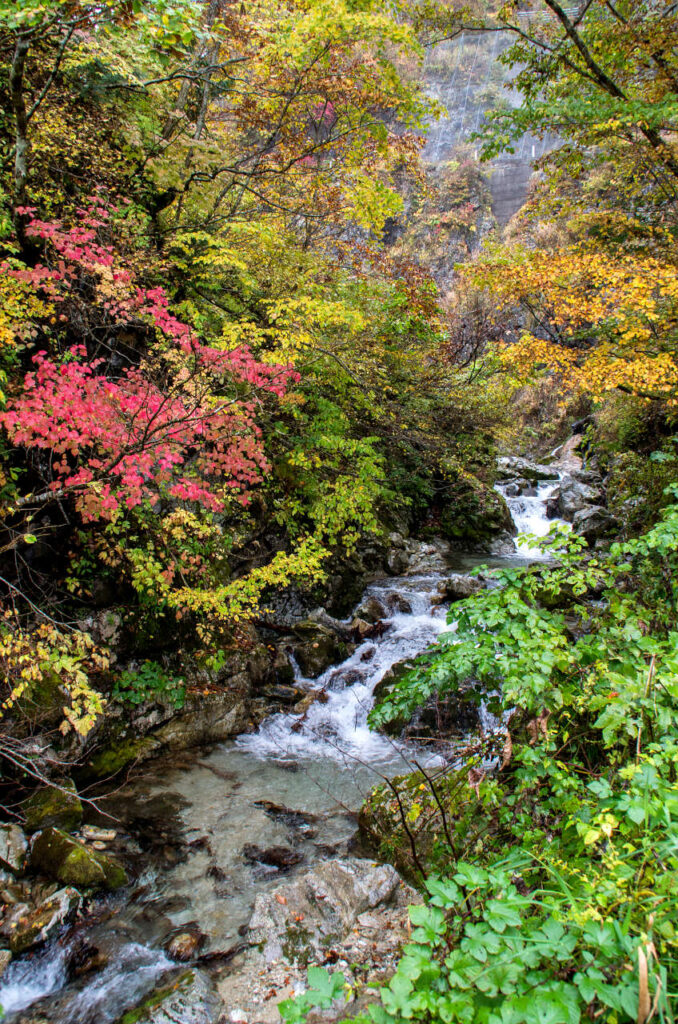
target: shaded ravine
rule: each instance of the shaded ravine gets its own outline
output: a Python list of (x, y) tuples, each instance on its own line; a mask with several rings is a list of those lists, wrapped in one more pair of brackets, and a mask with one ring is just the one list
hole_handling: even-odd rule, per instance
[[(388, 609), (383, 636), (362, 642), (348, 659), (312, 682), (299, 676), (298, 684), (321, 695), (304, 714), (284, 713), (272, 715), (256, 731), (181, 762), (158, 762), (143, 777), (108, 799), (106, 807), (132, 835), (141, 835), (147, 867), (135, 886), (117, 896), (102, 900), (93, 917), (38, 953), (13, 962), (0, 981), (0, 1000), (10, 1022), (36, 1019), (54, 1024), (111, 1024), (153, 987), (159, 977), (173, 966), (162, 947), (175, 930), (196, 926), (207, 938), (202, 952), (216, 961), (238, 947), (257, 894), (280, 882), (280, 870), (259, 860), (258, 851), (277, 847), (290, 850), (290, 874), (307, 869), (326, 857), (347, 855), (355, 843), (356, 811), (378, 779), (409, 770), (408, 748), (368, 729), (367, 720), (374, 689), (391, 666), (424, 650), (445, 627), (445, 608), (435, 604), (440, 580), (452, 570), (472, 563), (519, 564), (536, 556), (529, 546), (506, 558), (458, 557), (458, 565), (439, 564), (424, 573), (373, 583), (366, 592)], [(553, 487), (542, 484), (534, 497), (508, 499), (519, 531), (547, 533), (545, 502)], [(97, 949), (107, 962), (102, 969), (72, 982), (68, 967), (75, 945), (84, 942)]]

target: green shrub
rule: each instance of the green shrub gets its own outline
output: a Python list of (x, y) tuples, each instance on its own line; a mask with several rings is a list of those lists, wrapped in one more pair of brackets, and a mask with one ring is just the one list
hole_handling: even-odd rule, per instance
[(172, 704), (177, 710), (183, 706), (185, 698), (184, 679), (167, 675), (161, 665), (151, 660), (142, 663), (138, 669), (122, 672), (114, 684), (112, 694), (115, 699), (123, 703), (137, 705), (150, 701)]

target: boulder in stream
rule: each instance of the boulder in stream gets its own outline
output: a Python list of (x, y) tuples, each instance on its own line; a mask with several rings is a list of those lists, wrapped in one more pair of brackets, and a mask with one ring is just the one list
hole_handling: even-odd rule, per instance
[(304, 858), (302, 853), (286, 846), (275, 846), (263, 848), (253, 844), (246, 844), (243, 848), (243, 857), (250, 863), (266, 865), (281, 871), (285, 871), (302, 862)]
[(402, 883), (398, 873), (389, 865), (380, 865), (368, 860), (332, 860), (316, 865), (314, 869), (284, 887), (257, 896), (249, 928), (250, 941), (258, 946), (267, 961), (283, 958), (288, 962), (307, 962), (316, 952), (342, 940), (354, 925), (359, 915), (393, 899)]
[(49, 940), (64, 924), (73, 920), (80, 906), (81, 898), (75, 889), (67, 887), (60, 890), (33, 909), (21, 915), (13, 922), (9, 940), (11, 952), (15, 954), (21, 954)]
[[(218, 986), (224, 1000), (231, 1011), (228, 1020), (236, 1024), (274, 1024), (280, 1020), (276, 1004), (305, 988), (307, 965), (328, 964), (343, 972), (349, 983), (376, 984), (393, 974), (402, 945), (409, 938), (407, 905), (422, 902), (419, 894), (403, 882), (392, 867), (363, 859), (350, 860), (331, 860), (318, 864), (306, 874), (257, 897), (249, 928), (250, 941), (257, 944), (234, 958)], [(365, 1006), (341, 1006), (339, 1019), (352, 1015)]]
[(518, 456), (505, 456), (497, 459), (497, 475), (500, 480), (510, 480), (516, 478), (520, 478), (531, 481), (550, 481), (557, 480), (559, 475), (557, 469), (551, 466), (539, 464)]
[(91, 850), (62, 831), (55, 828), (48, 828), (38, 834), (33, 843), (31, 854), (31, 867), (66, 885), (72, 885), (90, 889), (115, 889), (127, 884), (127, 876), (124, 868), (118, 861), (104, 853)]
[(437, 596), (432, 603), (439, 604), (467, 599), (486, 587), (485, 583), (477, 577), (466, 574), (452, 574), (442, 580), (437, 589)]
[(295, 626), (294, 631), (297, 641), (293, 646), (293, 652), (302, 673), (306, 678), (318, 678), (327, 668), (344, 660), (350, 654), (350, 645), (337, 636), (335, 632), (325, 625), (309, 619)]
[(587, 482), (570, 474), (564, 474), (556, 494), (550, 499), (547, 505), (547, 514), (552, 518), (558, 515), (571, 522), (576, 513), (592, 505), (599, 505), (602, 495), (601, 488), (593, 482)]
[(616, 517), (606, 509), (600, 506), (592, 505), (579, 511), (574, 515), (572, 527), (573, 531), (584, 537), (589, 545), (593, 545), (596, 541), (612, 534), (620, 525)]

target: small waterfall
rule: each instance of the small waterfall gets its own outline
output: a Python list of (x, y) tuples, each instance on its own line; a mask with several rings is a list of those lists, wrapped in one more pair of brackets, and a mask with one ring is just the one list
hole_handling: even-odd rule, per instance
[(298, 682), (308, 689), (317, 691), (321, 696), (304, 714), (280, 713), (267, 718), (257, 732), (237, 739), (238, 746), (260, 758), (333, 759), (348, 766), (355, 762), (386, 763), (401, 759), (398, 745), (380, 734), (371, 732), (367, 723), (368, 712), (372, 706), (374, 689), (393, 665), (416, 655), (433, 642), (446, 625), (444, 609), (431, 607), (439, 576), (422, 576), (371, 585), (365, 595), (375, 597), (383, 606), (408, 610), (386, 612), (384, 637), (364, 641), (344, 663), (329, 669), (316, 681), (299, 678)]
[[(549, 519), (547, 515), (547, 502), (558, 490), (559, 480), (540, 482), (534, 489), (534, 494), (524, 493), (517, 495), (506, 493), (511, 484), (497, 484), (496, 489), (505, 499), (519, 535), (528, 534), (538, 537), (545, 537), (554, 523), (563, 521), (558, 519)], [(547, 557), (541, 549), (528, 543), (516, 540), (516, 552), (523, 558), (531, 560), (542, 560)]]
[(37, 952), (12, 961), (0, 980), (0, 1005), (6, 1018), (13, 1019), (13, 1015), (65, 989), (64, 994), (56, 997), (49, 1010), (47, 1018), (57, 1024), (111, 1024), (152, 989), (156, 981), (163, 973), (176, 966), (164, 953), (136, 942), (113, 943), (108, 964), (99, 973), (67, 989), (70, 974), (69, 965), (79, 936), (76, 931), (69, 941), (57, 940)]

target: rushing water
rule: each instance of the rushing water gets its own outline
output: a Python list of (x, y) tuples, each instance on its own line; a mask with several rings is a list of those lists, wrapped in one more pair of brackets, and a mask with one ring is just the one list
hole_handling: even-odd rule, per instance
[[(281, 875), (246, 850), (279, 846), (291, 850), (299, 863), (291, 871), (303, 871), (323, 857), (348, 854), (355, 839), (355, 814), (366, 795), (380, 778), (409, 770), (408, 747), (369, 730), (367, 720), (374, 688), (392, 666), (429, 646), (445, 627), (445, 610), (433, 603), (441, 578), (450, 570), (441, 565), (437, 571), (374, 583), (366, 591), (388, 609), (384, 635), (361, 643), (347, 660), (313, 681), (298, 676), (298, 684), (320, 695), (304, 714), (282, 713), (269, 716), (256, 731), (198, 755), (150, 766), (141, 778), (110, 798), (107, 807), (131, 833), (146, 829), (148, 870), (131, 891), (103, 902), (105, 913), (86, 927), (78, 926), (40, 952), (14, 961), (0, 980), (0, 1000), (11, 1022), (24, 1020), (20, 1011), (29, 1006), (51, 1024), (111, 1024), (148, 992), (172, 965), (162, 948), (167, 936), (179, 928), (197, 924), (207, 937), (206, 952), (221, 953), (237, 946), (257, 894), (277, 883)], [(542, 535), (549, 530), (544, 505), (554, 486), (540, 485), (535, 495), (507, 499), (519, 531)], [(68, 962), (82, 937), (104, 955), (105, 967), (72, 982)], [(522, 545), (512, 559), (522, 562), (540, 553)]]
[[(547, 518), (545, 512), (546, 503), (558, 488), (558, 480), (539, 483), (534, 489), (534, 493), (511, 496), (506, 493), (506, 485), (497, 485), (497, 490), (504, 495), (519, 536), (524, 534), (536, 537), (546, 537), (554, 521)], [(544, 558), (544, 554), (539, 547), (527, 541), (516, 540), (517, 553), (522, 557), (531, 560), (539, 560)]]

